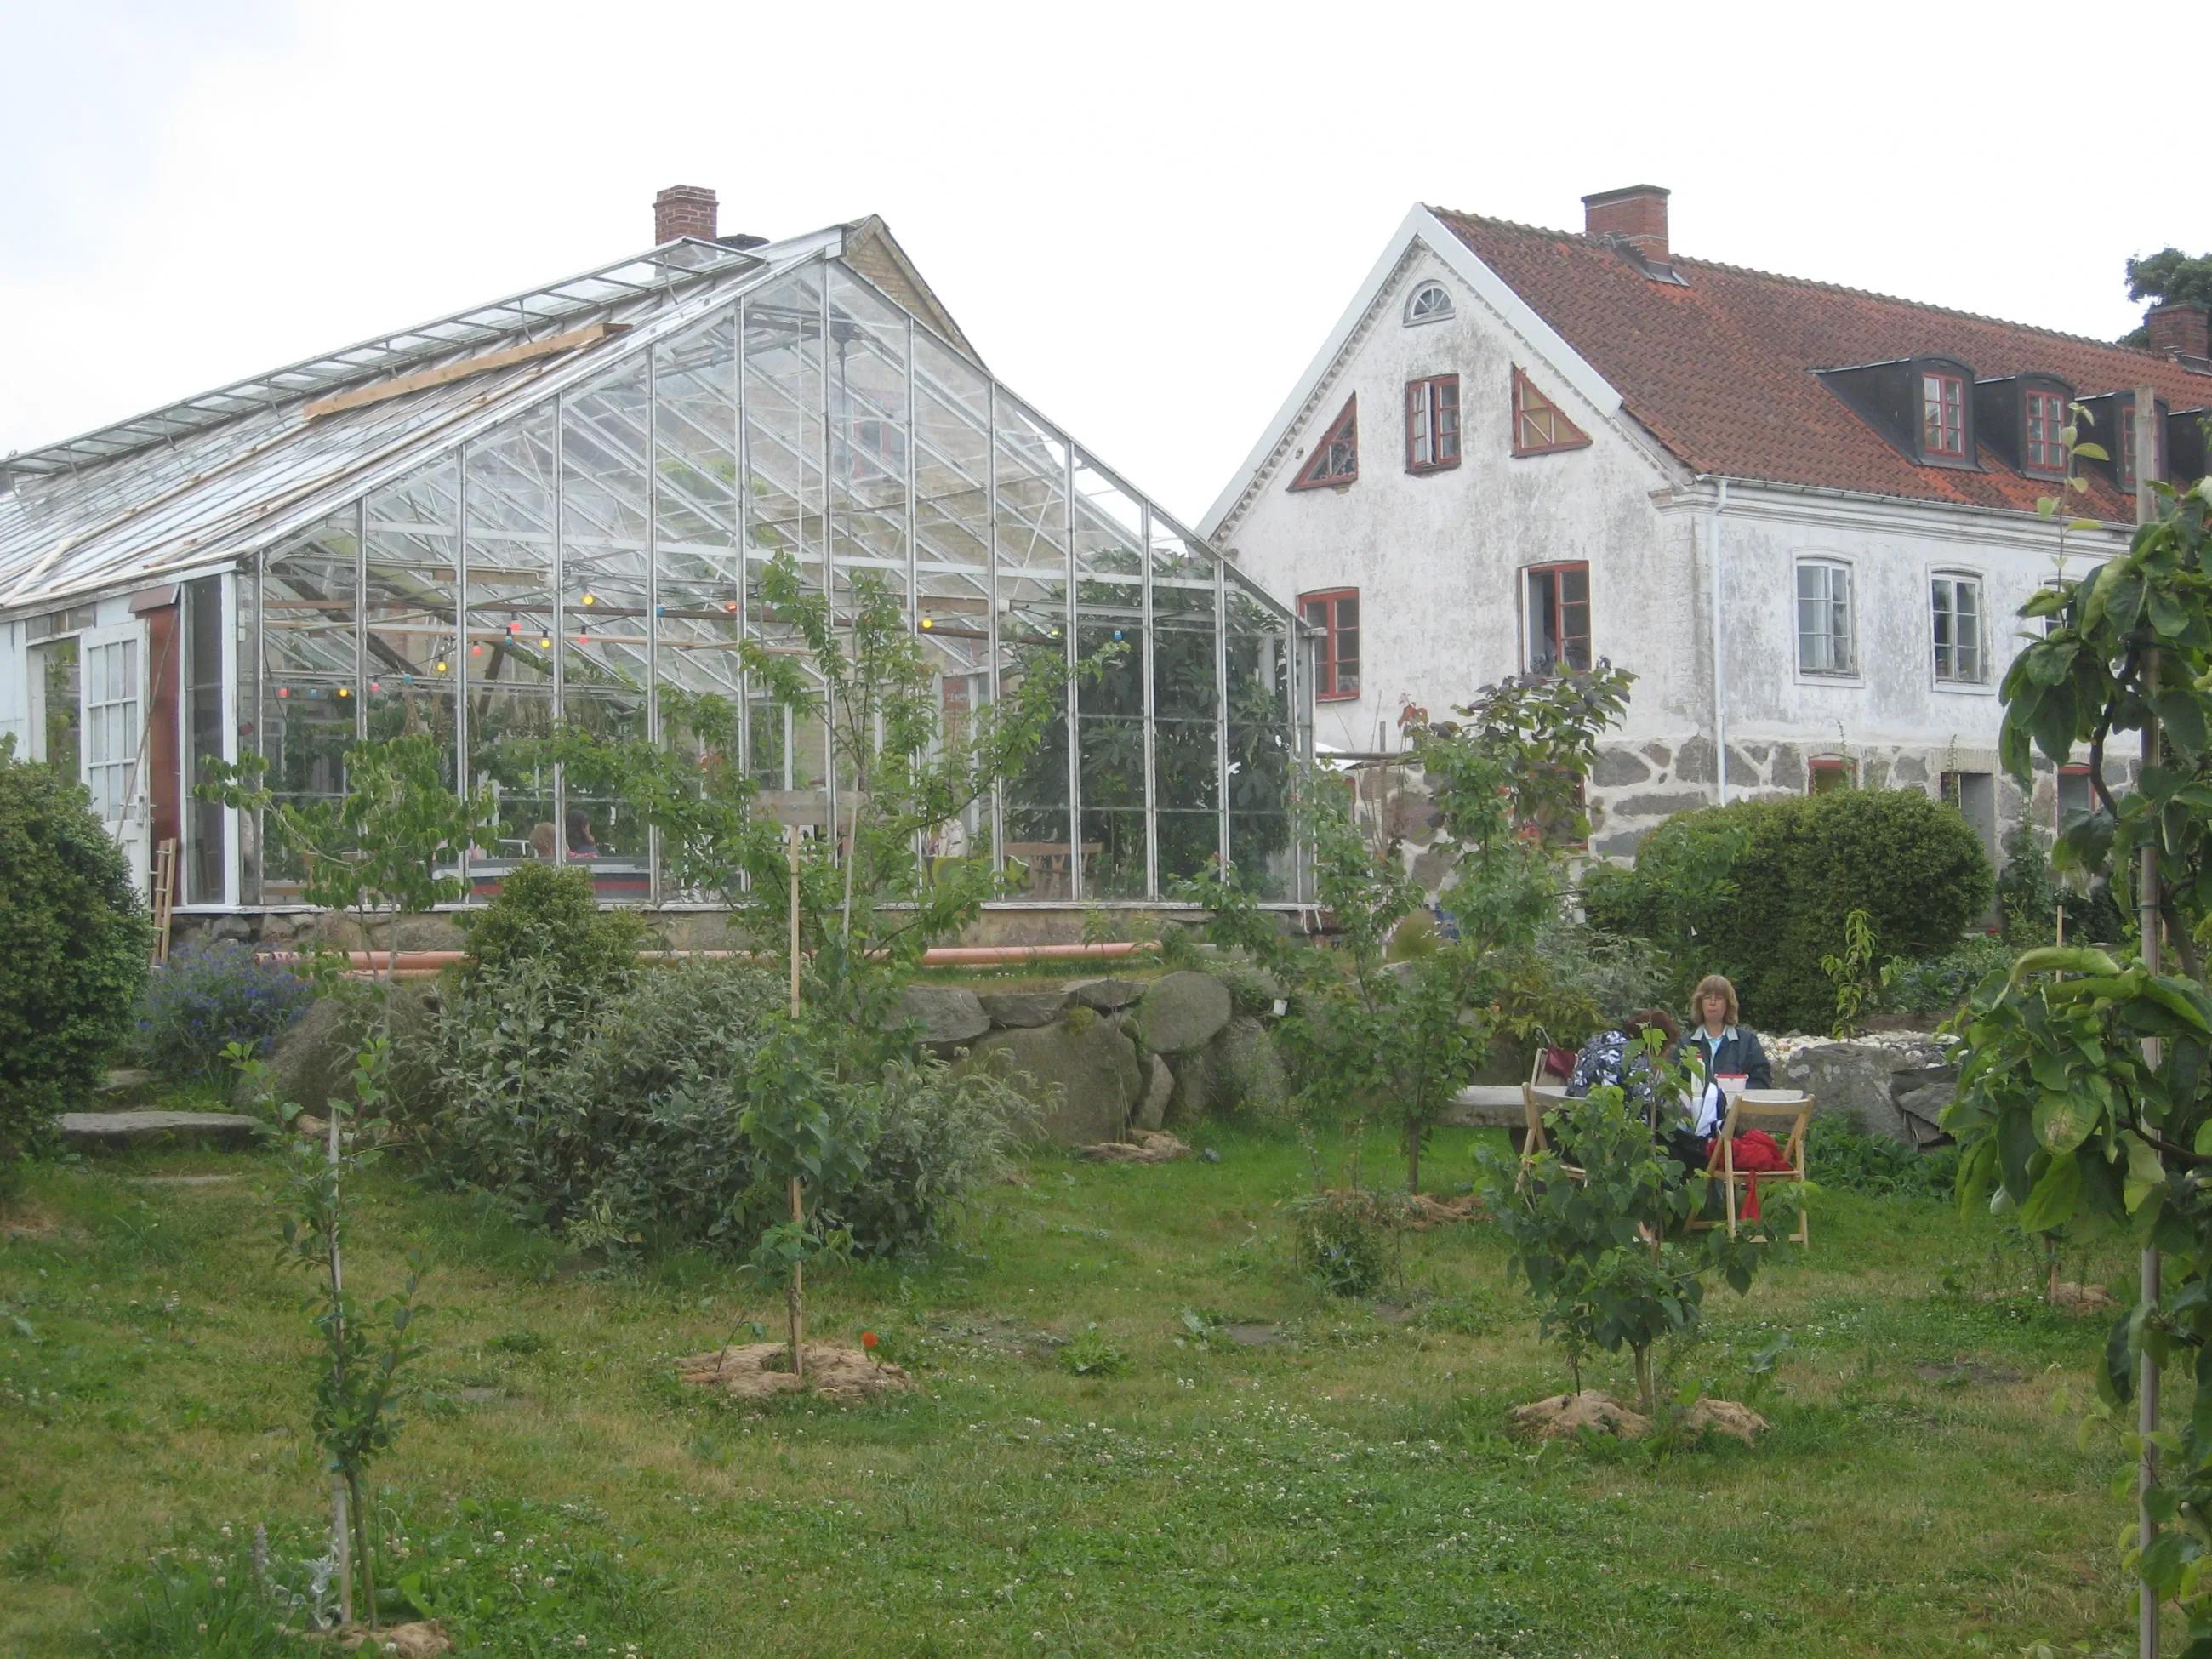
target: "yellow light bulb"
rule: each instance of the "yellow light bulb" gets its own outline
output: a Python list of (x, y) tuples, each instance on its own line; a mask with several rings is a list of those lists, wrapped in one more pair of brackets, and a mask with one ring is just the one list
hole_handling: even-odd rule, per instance
[(435, 663), (435, 672), (441, 674), (447, 672), (448, 666), (447, 660), (440, 659)]

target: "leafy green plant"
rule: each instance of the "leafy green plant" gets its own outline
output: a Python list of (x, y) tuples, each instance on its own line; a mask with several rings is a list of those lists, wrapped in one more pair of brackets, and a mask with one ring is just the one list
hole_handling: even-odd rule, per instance
[(1904, 967), (1904, 958), (1893, 957), (1875, 966), (1876, 944), (1869, 913), (1861, 907), (1847, 912), (1844, 922), (1844, 949), (1841, 954), (1824, 954), (1820, 966), (1835, 987), (1834, 1018), (1830, 1034), (1840, 1041), (1856, 1035), (1863, 1011), (1881, 999)]
[(1060, 1368), (1075, 1375), (1096, 1377), (1110, 1377), (1128, 1375), (1134, 1368), (1128, 1353), (1103, 1335), (1094, 1322), (1058, 1349), (1057, 1362)]
[[(2143, 1503), (2159, 1535), (2129, 1561), (2154, 1602), (2180, 1599), (2197, 1644), (2212, 1644), (2212, 1583), (2204, 1580), (2212, 1500), (2212, 1420), (2200, 1358), (2212, 1347), (2212, 1220), (2198, 1190), (2212, 1157), (2212, 999), (2205, 986), (2203, 946), (2212, 940), (2212, 582), (2206, 580), (2212, 483), (2178, 494), (2165, 487), (2160, 514), (2136, 528), (2127, 554), (2030, 599), (2021, 614), (2050, 620), (2044, 637), (2029, 639), (2006, 677), (2000, 754), (2016, 780), (2029, 781), (2035, 752), (2058, 765), (2085, 744), (2094, 812), (2064, 827), (2053, 855), (2060, 870), (2106, 878), (2139, 908), (2154, 958), (2079, 948), (2028, 951), (2001, 985), (1986, 986), (1960, 1020), (1968, 1045), (1959, 1096), (1945, 1119), (1961, 1143), (1961, 1205), (1996, 1190), (2022, 1230), (2044, 1233), (2063, 1226), (2084, 1243), (2111, 1231), (2163, 1252), (2159, 1296), (2119, 1319), (2107, 1344), (2101, 1389), (2109, 1405), (2133, 1399), (2138, 1369), (2185, 1360), (2197, 1382), (2196, 1410), (2180, 1409)], [(2118, 797), (2110, 771), (2110, 744), (2127, 732), (2142, 732), (2146, 753), (2132, 793)], [(2137, 853), (2154, 854), (2158, 887), (2138, 892)], [(2071, 456), (2092, 455), (2070, 426), (2064, 434)], [(2064, 515), (2063, 496), (2040, 504), (2047, 517)]]
[[(428, 1261), (421, 1247), (410, 1252), (403, 1287), (367, 1308), (346, 1288), (343, 1249), (346, 1183), (377, 1153), (348, 1146), (340, 1127), (340, 1108), (333, 1103), (326, 1151), (303, 1145), (295, 1149), (279, 1260), (301, 1267), (309, 1275), (308, 1317), (323, 1343), (325, 1365), (319, 1370), (310, 1424), (328, 1470), (344, 1492), (335, 1518), (342, 1603), (350, 1611), (356, 1574), (368, 1624), (374, 1629), (378, 1607), (373, 1535), (366, 1476), (371, 1465), (392, 1448), (402, 1423), (397, 1407), (401, 1371), (422, 1352), (413, 1326), (421, 1309), (415, 1299)], [(382, 1038), (366, 1045), (356, 1060), (354, 1097), (365, 1113), (374, 1115), (386, 1055)], [(256, 1081), (266, 1065), (234, 1044), (234, 1060)]]
[(1404, 1202), (1390, 1194), (1353, 1189), (1317, 1192), (1292, 1200), (1287, 1206), (1292, 1222), (1294, 1259), (1301, 1273), (1329, 1295), (1348, 1297), (1369, 1297), (1402, 1277), (1401, 1237), (1404, 1218)]
[[(1535, 1156), (1527, 1169), (1485, 1148), (1485, 1180), (1490, 1208), (1507, 1241), (1509, 1273), (1525, 1282), (1540, 1306), (1541, 1334), (1561, 1345), (1577, 1393), (1583, 1389), (1583, 1361), (1593, 1352), (1631, 1352), (1640, 1409), (1650, 1413), (1658, 1405), (1651, 1351), (1661, 1340), (1694, 1334), (1700, 1322), (1705, 1274), (1717, 1272), (1739, 1294), (1747, 1291), (1765, 1246), (1747, 1231), (1731, 1241), (1723, 1228), (1710, 1231), (1701, 1251), (1667, 1241), (1667, 1233), (1697, 1208), (1696, 1188), (1658, 1146), (1641, 1114), (1630, 1111), (1619, 1088), (1601, 1086), (1561, 1111), (1554, 1146)], [(1569, 1165), (1584, 1171), (1578, 1180), (1565, 1174)]]
[(1944, 953), (1904, 963), (1884, 991), (1883, 1006), (1899, 1013), (1929, 1018), (1945, 1018), (1955, 1012), (1978, 986), (1991, 975), (2008, 972), (2015, 953), (2002, 937), (1976, 933)]
[(0, 1181), (7, 1178), (15, 1162), (41, 1143), (54, 1115), (85, 1106), (106, 1065), (130, 1033), (152, 940), (150, 926), (122, 854), (93, 813), (82, 787), (44, 763), (18, 761), (12, 737), (0, 738)]
[(1942, 1146), (1923, 1152), (1885, 1136), (1867, 1134), (1826, 1115), (1816, 1114), (1808, 1132), (1807, 1164), (1823, 1187), (1880, 1196), (1942, 1198), (1954, 1192), (1960, 1158), (1955, 1146)]

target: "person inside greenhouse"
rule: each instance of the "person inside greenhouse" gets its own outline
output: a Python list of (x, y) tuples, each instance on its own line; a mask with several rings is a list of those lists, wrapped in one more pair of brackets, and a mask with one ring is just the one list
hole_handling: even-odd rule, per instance
[(586, 813), (581, 808), (571, 808), (567, 816), (567, 854), (571, 859), (598, 857), (599, 849), (592, 831)]
[(1658, 1097), (1658, 1080), (1650, 1056), (1643, 1047), (1644, 1032), (1656, 1029), (1664, 1035), (1668, 1051), (1680, 1040), (1680, 1026), (1665, 1010), (1648, 1009), (1636, 1012), (1620, 1022), (1594, 1035), (1577, 1054), (1565, 1094), (1577, 1097), (1586, 1097), (1593, 1087), (1606, 1085), (1621, 1087), (1626, 1102), (1650, 1120), (1655, 1111)]
[(1709, 1140), (1725, 1122), (1731, 1097), (1744, 1089), (1766, 1089), (1771, 1087), (1771, 1065), (1754, 1031), (1741, 1022), (1736, 992), (1729, 978), (1714, 973), (1702, 979), (1692, 997), (1693, 1026), (1683, 1047), (1684, 1057), (1692, 1063), (1696, 1105), (1689, 1127), (1699, 1142)]

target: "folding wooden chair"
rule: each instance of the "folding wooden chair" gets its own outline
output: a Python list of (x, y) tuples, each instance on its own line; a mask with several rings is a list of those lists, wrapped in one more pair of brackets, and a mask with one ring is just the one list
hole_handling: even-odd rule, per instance
[[(1529, 1077), (1523, 1085), (1524, 1124), (1520, 1170), (1516, 1182), (1516, 1192), (1525, 1189), (1532, 1164), (1538, 1155), (1549, 1150), (1548, 1136), (1544, 1120), (1547, 1105), (1534, 1092), (1547, 1074), (1545, 1053), (1540, 1047), (1532, 1063)], [(1587, 1180), (1586, 1171), (1577, 1166), (1561, 1164), (1561, 1173), (1571, 1181)]]
[[(1810, 1097), (1788, 1103), (1754, 1103), (1737, 1095), (1710, 1153), (1706, 1176), (1723, 1183), (1725, 1205), (1725, 1223), (1693, 1217), (1686, 1224), (1691, 1230), (1726, 1224), (1730, 1238), (1737, 1237), (1740, 1223), (1737, 1188), (1753, 1188), (1757, 1183), (1808, 1180), (1804, 1143), (1814, 1103)], [(1786, 1169), (1753, 1171), (1735, 1169), (1735, 1142), (1738, 1134), (1751, 1128), (1764, 1128), (1780, 1140)], [(1801, 1204), (1798, 1227), (1790, 1240), (1804, 1247), (1809, 1244), (1809, 1218)]]

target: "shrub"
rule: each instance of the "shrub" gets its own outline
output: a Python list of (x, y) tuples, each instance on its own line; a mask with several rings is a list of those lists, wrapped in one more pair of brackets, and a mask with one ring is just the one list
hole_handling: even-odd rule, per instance
[[(463, 982), (441, 1020), (441, 1086), (433, 1154), (447, 1178), (498, 1194), (525, 1220), (578, 1237), (665, 1248), (697, 1243), (743, 1254), (787, 1213), (782, 1183), (771, 1181), (743, 1121), (754, 1098), (761, 1050), (788, 1023), (781, 1012), (786, 989), (774, 974), (741, 963), (697, 961), (641, 972), (626, 987), (591, 988), (567, 981), (549, 961), (523, 959)], [(849, 1232), (856, 1252), (881, 1255), (933, 1246), (957, 1205), (1000, 1172), (1037, 1109), (988, 1069), (957, 1073), (935, 1061), (902, 1060), (844, 1083), (825, 1075), (819, 1084), (837, 1135), (865, 1146), (857, 1175), (809, 1196), (824, 1226)]]
[(535, 959), (549, 963), (562, 978), (580, 987), (626, 983), (637, 969), (637, 951), (648, 933), (644, 920), (631, 911), (599, 909), (591, 872), (577, 867), (559, 868), (543, 863), (521, 863), (505, 874), (498, 895), (466, 926), (473, 970), (495, 973), (520, 960)]
[(0, 740), (0, 1170), (32, 1147), (55, 1114), (86, 1104), (105, 1066), (130, 1033), (151, 945), (151, 927), (123, 855), (91, 811), (83, 788), (43, 763), (16, 761), (10, 739)]
[(139, 1012), (137, 1048), (144, 1063), (166, 1077), (182, 1082), (226, 1075), (225, 1045), (237, 1042), (264, 1055), (301, 1016), (314, 996), (313, 985), (283, 964), (262, 960), (248, 946), (235, 941), (186, 944), (148, 974)]
[(1400, 1276), (1400, 1232), (1406, 1201), (1397, 1195), (1363, 1190), (1322, 1191), (1290, 1203), (1296, 1258), (1301, 1273), (1329, 1295), (1362, 1297), (1373, 1293)]
[(1956, 1147), (1947, 1146), (1923, 1152), (1888, 1137), (1866, 1134), (1845, 1124), (1816, 1115), (1808, 1131), (1806, 1153), (1809, 1172), (1822, 1188), (1843, 1188), (1874, 1195), (1899, 1195), (1947, 1200), (1954, 1192), (1959, 1155)]
[(1904, 963), (1887, 988), (1887, 1006), (1899, 1013), (1934, 1018), (1946, 1018), (1956, 1011), (1990, 973), (2009, 970), (2014, 951), (2003, 939), (1986, 934), (1971, 935), (1953, 949), (1940, 955)]
[(1747, 1018), (1773, 1029), (1825, 1030), (1833, 1014), (1834, 988), (1820, 964), (1841, 942), (1840, 919), (1855, 908), (1867, 911), (1878, 957), (1922, 957), (1948, 950), (1990, 902), (1994, 878), (1977, 836), (1956, 810), (1914, 790), (1850, 790), (1777, 800), (1744, 802), (1680, 815), (1661, 825), (1641, 844), (1635, 869), (1601, 875), (1585, 885), (1584, 903), (1593, 925), (1608, 933), (1653, 939), (1668, 950), (1679, 995), (1706, 972), (1722, 972), (1735, 981)]
[(2126, 924), (2112, 896), (2108, 880), (2099, 878), (2084, 892), (2057, 878), (2042, 831), (2023, 823), (2008, 833), (2002, 846), (2007, 859), (1996, 884), (1996, 898), (2007, 943), (2021, 951), (2055, 942), (2057, 911), (2063, 905), (2068, 943), (2117, 942), (2126, 934)]

